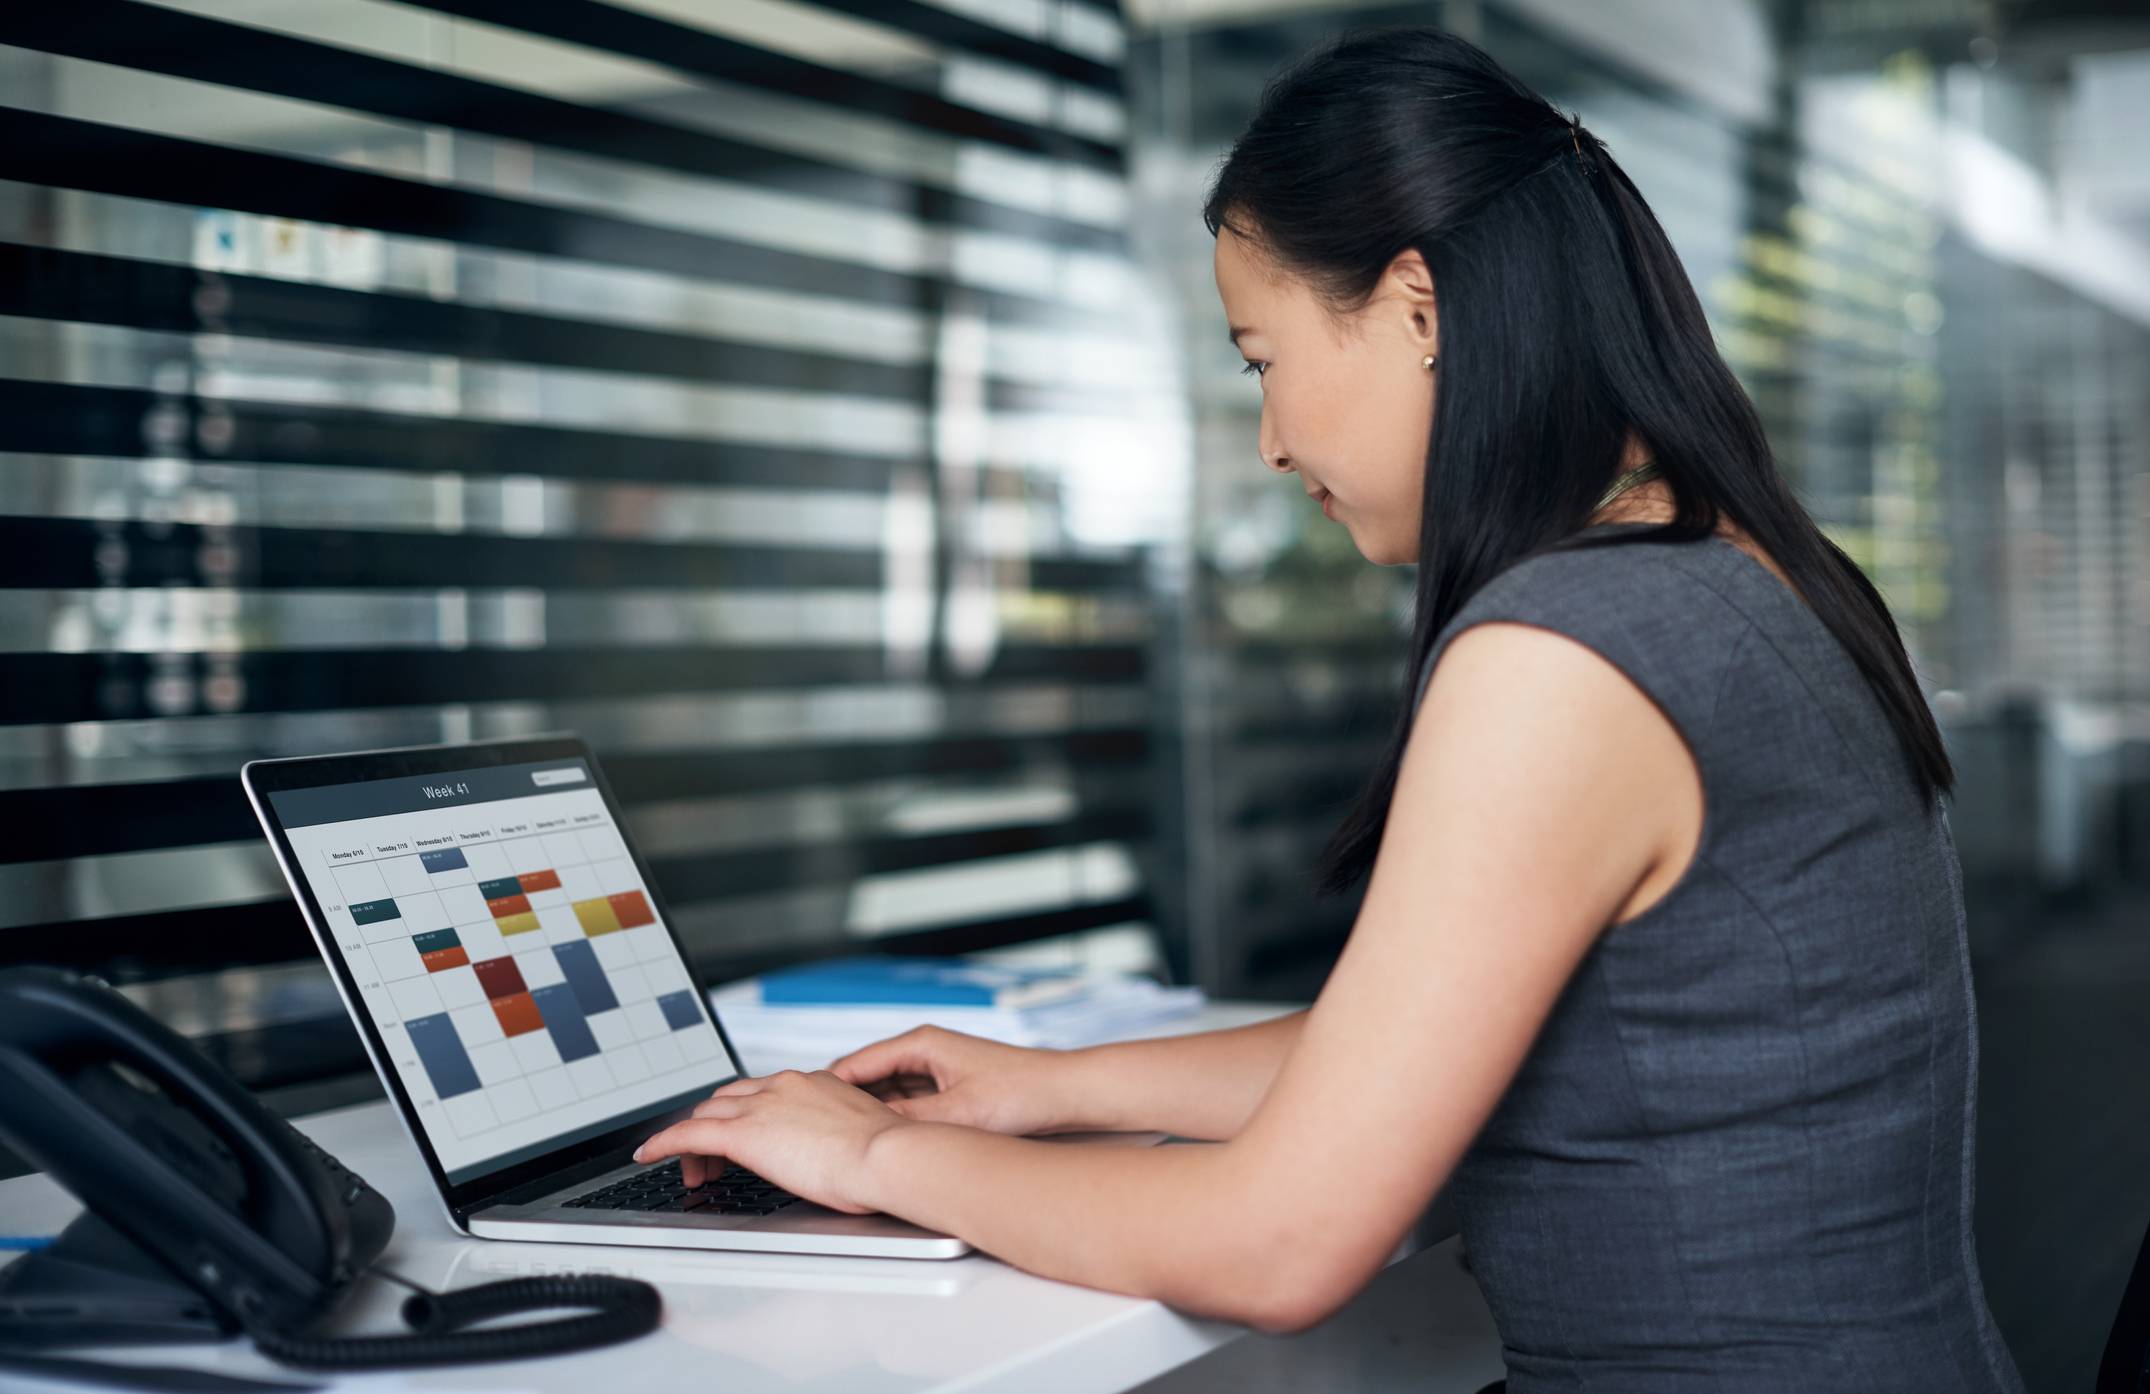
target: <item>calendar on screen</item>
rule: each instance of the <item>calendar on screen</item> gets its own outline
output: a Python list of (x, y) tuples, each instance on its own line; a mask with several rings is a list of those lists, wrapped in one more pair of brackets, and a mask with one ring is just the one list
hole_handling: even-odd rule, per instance
[[(307, 790), (295, 816), (274, 793), (293, 852), (402, 1083), (451, 1182), (473, 1175), (736, 1072), (610, 813), (583, 761), (503, 767), (412, 780), (406, 799), (422, 806), (329, 821), (293, 823), (334, 809), (335, 787)], [(379, 806), (379, 787), (368, 784), (350, 804), (354, 812)]]

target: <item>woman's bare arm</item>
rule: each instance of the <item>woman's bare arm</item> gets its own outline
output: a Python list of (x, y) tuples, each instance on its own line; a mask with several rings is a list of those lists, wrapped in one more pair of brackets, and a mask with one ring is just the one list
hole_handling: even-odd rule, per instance
[(1260, 1104), (1299, 1037), (1308, 1012), (1302, 1010), (1248, 1026), (1176, 1037), (1111, 1044), (1069, 1052), (1061, 1065), (1073, 1111), (1069, 1129), (1156, 1130), (1190, 1138), (1225, 1140), (1236, 1136)]
[(1368, 891), (1344, 952), (1253, 1116), (1232, 1140), (1211, 1147), (1077, 1149), (929, 1123), (895, 1125), (874, 1136), (859, 1175), (862, 1203), (963, 1237), (1023, 1268), (1278, 1330), (1299, 1330), (1330, 1315), (1376, 1272), (1495, 1106), (1577, 964), (1629, 896), (1671, 857), (1679, 789), (1697, 781), (1692, 758), (1665, 716), (1613, 666), (1569, 638), (1498, 623), (1468, 630), (1447, 652), (1420, 711)]

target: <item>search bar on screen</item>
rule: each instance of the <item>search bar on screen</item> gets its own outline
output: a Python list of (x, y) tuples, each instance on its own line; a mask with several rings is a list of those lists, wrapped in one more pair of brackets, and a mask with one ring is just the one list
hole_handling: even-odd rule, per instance
[(570, 767), (533, 771), (531, 777), (533, 784), (541, 787), (548, 786), (572, 784), (585, 782), (588, 776), (585, 770), (579, 767)]

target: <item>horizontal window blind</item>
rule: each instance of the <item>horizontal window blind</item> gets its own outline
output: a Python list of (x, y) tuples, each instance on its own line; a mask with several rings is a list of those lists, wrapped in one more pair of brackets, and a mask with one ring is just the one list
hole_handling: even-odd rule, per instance
[(230, 0), (98, 1), (0, 13), (0, 590), (0, 878), (5, 958), (99, 971), (177, 1022), (259, 1088), (355, 1080), (364, 1063), (235, 783), (246, 758), (576, 728), (598, 748), (699, 967), (718, 980), (787, 960), (859, 950), (964, 951), (1164, 922), (1152, 862), (1172, 784), (1160, 746), (1159, 554), (1183, 529), (1180, 397), (1129, 255), (1120, 16), (1089, 0), (1036, 3), (385, 3), (266, 10)]

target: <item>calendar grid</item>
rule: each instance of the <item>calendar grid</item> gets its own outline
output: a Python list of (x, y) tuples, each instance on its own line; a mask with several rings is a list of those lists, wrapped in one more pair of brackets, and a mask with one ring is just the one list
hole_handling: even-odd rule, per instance
[[(478, 1151), (550, 1110), (606, 1100), (619, 1091), (706, 1064), (722, 1053), (693, 997), (692, 985), (616, 830), (602, 812), (565, 812), (512, 825), (525, 831), (464, 827), (428, 840), (456, 843), (328, 865), (357, 941), (345, 946), (386, 1039), (408, 1041), (410, 1063), (430, 1087), (443, 1127)], [(558, 795), (547, 803), (595, 797)]]

